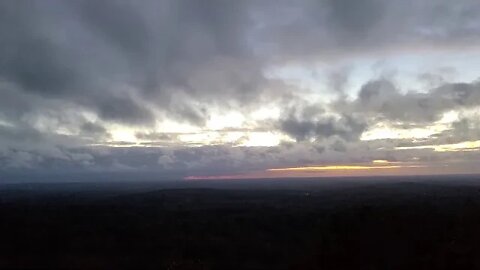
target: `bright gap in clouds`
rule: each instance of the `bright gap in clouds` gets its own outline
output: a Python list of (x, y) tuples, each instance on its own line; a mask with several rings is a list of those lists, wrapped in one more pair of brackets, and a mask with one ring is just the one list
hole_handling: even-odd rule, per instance
[[(268, 147), (277, 146), (283, 141), (292, 141), (292, 139), (285, 135), (278, 132), (270, 131), (264, 127), (258, 125), (257, 121), (269, 121), (277, 119), (280, 113), (280, 107), (265, 106), (248, 114), (243, 114), (238, 111), (223, 112), (214, 110), (203, 128), (185, 123), (180, 123), (176, 121), (166, 120), (158, 123), (154, 129), (139, 129), (118, 125), (113, 125), (109, 127), (108, 131), (111, 135), (111, 141), (105, 142), (106, 145), (117, 146), (119, 142), (123, 146), (145, 146), (156, 141), (143, 138), (137, 138), (135, 133), (142, 132), (157, 134), (174, 134), (176, 139), (172, 143), (182, 146), (194, 147), (212, 145), (229, 145), (239, 147)], [(162, 147), (160, 143), (149, 147), (155, 146)]]
[(423, 139), (450, 129), (452, 123), (458, 120), (459, 116), (459, 112), (454, 111), (450, 111), (443, 114), (442, 118), (434, 123), (421, 127), (415, 127), (409, 128), (407, 123), (396, 123), (396, 126), (406, 126), (401, 128), (393, 126), (391, 123), (383, 123), (381, 122), (376, 124), (368, 130), (361, 135), (360, 140), (367, 141), (383, 139)]
[[(266, 78), (277, 79), (296, 88), (296, 94), (313, 104), (325, 106), (340, 97), (345, 98), (355, 99), (362, 85), (375, 77), (394, 79), (401, 91), (421, 91), (433, 86), (425, 86), (419, 78), (419, 74), (424, 70), (436, 70), (443, 74), (444, 78), (455, 81), (469, 81), (477, 75), (469, 68), (475, 64), (477, 52), (470, 50), (463, 52), (430, 51), (427, 55), (422, 51), (404, 52), (400, 55), (390, 55), (386, 51), (382, 58), (365, 56), (356, 56), (346, 59), (339, 59), (321, 64), (315, 64), (311, 63), (307, 65), (293, 64), (271, 67), (265, 71)], [(277, 132), (258, 130), (264, 123), (257, 123), (263, 121), (268, 122), (277, 121), (286, 108), (274, 103), (268, 103), (251, 112), (244, 112), (236, 110), (226, 111), (213, 108), (209, 112), (209, 117), (203, 127), (194, 126), (167, 118), (161, 121), (150, 131), (160, 133), (178, 133), (178, 143), (188, 146), (215, 145), (227, 144), (235, 146), (277, 146), (283, 141), (294, 141), (291, 137)], [(386, 139), (425, 139), (449, 129), (451, 124), (459, 118), (459, 111), (450, 111), (443, 114), (441, 120), (426, 125), (421, 127), (417, 126), (409, 127), (409, 123), (398, 123), (376, 122), (360, 135), (360, 140), (367, 141)], [(129, 142), (133, 145), (149, 142), (135, 137), (136, 130), (128, 127), (114, 126), (109, 131), (112, 135), (112, 145), (116, 142)], [(325, 107), (326, 113), (335, 116), (335, 112)], [(336, 74), (338, 82), (332, 81), (332, 74)], [(445, 68), (446, 60), (449, 64), (449, 69)], [(470, 72), (455, 72), (466, 69)], [(474, 59), (474, 63), (464, 59)], [(397, 127), (403, 124), (407, 127)]]

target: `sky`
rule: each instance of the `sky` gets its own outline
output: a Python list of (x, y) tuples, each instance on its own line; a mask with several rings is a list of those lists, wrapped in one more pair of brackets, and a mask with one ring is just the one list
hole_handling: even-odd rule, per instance
[(173, 177), (187, 179), (347, 176), (480, 173), (480, 2), (476, 0), (301, 0), (189, 1), (185, 0), (103, 1), (17, 0), (0, 2), (0, 178), (17, 173), (30, 174), (58, 173), (67, 174), (112, 172), (149, 173), (161, 179)]

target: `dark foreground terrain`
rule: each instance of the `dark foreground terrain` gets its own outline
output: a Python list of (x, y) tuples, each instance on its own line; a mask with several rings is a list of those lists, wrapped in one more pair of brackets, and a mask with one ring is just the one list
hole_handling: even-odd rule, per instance
[(207, 185), (164, 186), (125, 184), (13, 184), (0, 186), (0, 268), (67, 268), (74, 269), (97, 268), (214, 269), (480, 269), (480, 186), (475, 178), (459, 177), (434, 181), (423, 179), (390, 179), (375, 182), (349, 183), (315, 184), (323, 180), (306, 180), (263, 184), (234, 187)]

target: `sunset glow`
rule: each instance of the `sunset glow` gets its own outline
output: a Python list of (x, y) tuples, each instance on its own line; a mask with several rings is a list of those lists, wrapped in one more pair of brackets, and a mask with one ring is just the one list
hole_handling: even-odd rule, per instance
[[(201, 175), (184, 177), (185, 180), (209, 180), (232, 179), (247, 179), (270, 178), (309, 177), (319, 177), (344, 176), (352, 176), (379, 175), (390, 174), (389, 171), (391, 171), (395, 174), (409, 174), (408, 170), (417, 169), (428, 169), (428, 166), (423, 164), (418, 164), (395, 162), (390, 162), (386, 160), (374, 160), (372, 163), (362, 164), (330, 165), (318, 166), (303, 166), (297, 167), (271, 168), (264, 171), (260, 171), (230, 175)], [(416, 173), (424, 174), (426, 172), (416, 171)]]
[(419, 168), (425, 166), (417, 165), (396, 165), (374, 166), (351, 165), (334, 165), (332, 166), (312, 166), (298, 167), (282, 168), (268, 169), (267, 171), (277, 172), (290, 171), (339, 171), (360, 170), (379, 170), (386, 169), (409, 168)]

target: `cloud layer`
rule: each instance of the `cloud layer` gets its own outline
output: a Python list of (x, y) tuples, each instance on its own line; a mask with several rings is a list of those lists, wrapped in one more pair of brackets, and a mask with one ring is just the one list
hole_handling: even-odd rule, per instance
[[(439, 70), (423, 70), (417, 77), (432, 84), (421, 89), (402, 89), (406, 83), (385, 74), (363, 76), (361, 83), (349, 88), (352, 78), (350, 64), (369, 59), (381, 63), (382, 59), (411, 53), (432, 52), (452, 53), (466, 51), (476, 52), (480, 41), (480, 3), (474, 0), (448, 1), (313, 0), (289, 1), (228, 1), (210, 0), (201, 2), (180, 0), (144, 1), (101, 1), (85, 0), (70, 2), (51, 0), (39, 1), (20, 0), (0, 2), (0, 166), (3, 171), (27, 169), (38, 170), (155, 170), (183, 175), (194, 173), (212, 174), (266, 169), (272, 167), (319, 163), (368, 161), (373, 158), (407, 159), (416, 158), (449, 160), (451, 155), (438, 155), (427, 149), (405, 152), (395, 147), (479, 140), (476, 110), (480, 107), (480, 84), (476, 81), (454, 81), (446, 79)], [(361, 141), (362, 134), (379, 126), (386, 125), (399, 129), (443, 125), (443, 130), (419, 140), (380, 137), (374, 141)], [(295, 72), (272, 77), (271, 70), (301, 66), (306, 69), (319, 64), (323, 65), (321, 90), (305, 87), (286, 78)], [(213, 118), (234, 111), (246, 118), (239, 126), (213, 130), (209, 125)], [(236, 147), (260, 134), (281, 137), (278, 147)], [(182, 138), (216, 131), (220, 139), (210, 139), (211, 144), (195, 148)], [(258, 118), (250, 115), (262, 108), (274, 108), (276, 113)], [(177, 131), (164, 126), (166, 122), (187, 126), (195, 131)], [(126, 129), (136, 141), (134, 146), (118, 138)], [(449, 111), (456, 113), (459, 119), (439, 123)], [(312, 77), (306, 71), (300, 78)], [(399, 70), (407, 64), (400, 61)], [(366, 63), (362, 69), (371, 69)]]

